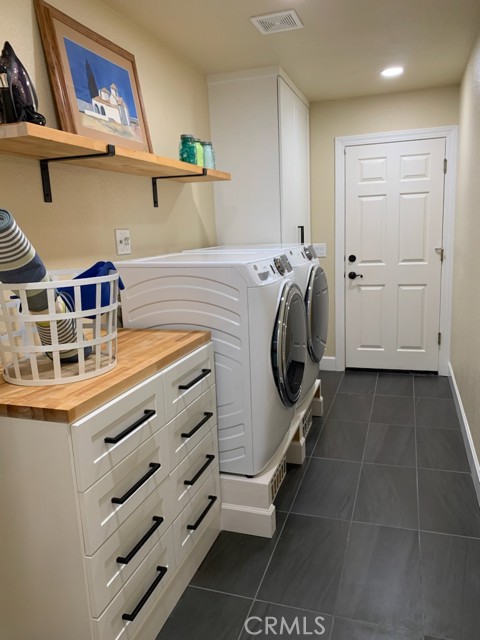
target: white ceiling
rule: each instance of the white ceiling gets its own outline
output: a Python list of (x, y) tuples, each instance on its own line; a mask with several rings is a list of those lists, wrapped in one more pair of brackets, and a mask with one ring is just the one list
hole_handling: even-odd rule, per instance
[[(179, 53), (204, 73), (225, 72), (279, 64), (311, 101), (317, 101), (410, 90), (459, 83), (470, 51), (480, 26), (480, 0), (103, 0), (106, 4), (155, 35), (168, 46)], [(261, 35), (249, 20), (251, 16), (285, 10), (295, 8), (304, 25), (304, 29)], [(378, 74), (385, 66), (405, 66), (405, 75), (396, 79), (381, 79)]]

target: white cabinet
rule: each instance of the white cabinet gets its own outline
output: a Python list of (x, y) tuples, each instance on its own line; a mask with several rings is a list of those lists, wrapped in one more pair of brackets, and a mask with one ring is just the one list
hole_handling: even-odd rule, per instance
[(270, 67), (229, 74), (215, 74), (208, 76), (211, 133), (218, 162), (228, 165), (234, 177), (226, 190), (220, 183), (214, 186), (217, 235), (218, 244), (300, 242), (300, 227), (304, 227), (304, 241), (310, 242), (310, 214), (309, 105), (305, 97), (301, 94), (281, 68)]
[(212, 344), (206, 343), (77, 420), (67, 423), (43, 420), (3, 417), (0, 427), (0, 543), (2, 550), (0, 593), (0, 639), (5, 640), (109, 640), (124, 639), (153, 640), (220, 530), (220, 505), (215, 386)]

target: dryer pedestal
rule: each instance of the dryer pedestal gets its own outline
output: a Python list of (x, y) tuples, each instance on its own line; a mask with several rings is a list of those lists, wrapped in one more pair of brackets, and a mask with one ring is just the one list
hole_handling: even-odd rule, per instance
[(222, 502), (221, 509), (221, 529), (229, 531), (271, 538), (276, 530), (276, 520), (274, 499), (286, 474), (286, 463), (303, 464), (305, 457), (306, 436), (308, 432), (306, 428), (309, 416), (322, 416), (323, 400), (320, 393), (320, 380), (317, 381), (296, 412), (289, 429), (283, 441), (270, 462), (263, 472), (251, 478), (227, 474), (220, 474)]

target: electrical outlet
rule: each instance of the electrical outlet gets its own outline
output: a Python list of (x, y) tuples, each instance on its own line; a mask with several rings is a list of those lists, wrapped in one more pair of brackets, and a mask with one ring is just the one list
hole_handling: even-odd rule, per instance
[(314, 242), (314, 248), (316, 253), (318, 257), (326, 257), (327, 255), (327, 250), (326, 243), (321, 243), (315, 244)]
[(115, 229), (116, 245), (116, 249), (117, 255), (131, 254), (132, 250), (131, 251), (130, 230), (128, 229)]

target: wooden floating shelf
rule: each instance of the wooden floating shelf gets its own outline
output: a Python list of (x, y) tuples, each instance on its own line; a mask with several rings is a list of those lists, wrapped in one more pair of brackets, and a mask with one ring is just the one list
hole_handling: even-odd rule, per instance
[(203, 167), (156, 155), (151, 153), (115, 146), (115, 155), (107, 158), (103, 157), (68, 160), (69, 156), (85, 155), (105, 152), (106, 143), (87, 137), (29, 123), (17, 123), (0, 125), (0, 153), (16, 155), (40, 160), (65, 157), (65, 161), (73, 165), (147, 177), (163, 177), (182, 182), (219, 181), (227, 181), (231, 179), (230, 173), (208, 169), (206, 175), (203, 174)]

